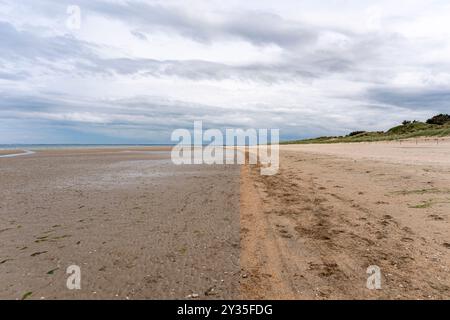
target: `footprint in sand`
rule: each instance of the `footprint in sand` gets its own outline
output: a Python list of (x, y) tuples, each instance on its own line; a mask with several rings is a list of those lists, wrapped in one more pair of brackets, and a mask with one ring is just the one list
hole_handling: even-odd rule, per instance
[(285, 231), (285, 227), (281, 225), (277, 225), (278, 231), (281, 237), (286, 238), (291, 238), (293, 237), (286, 229)]

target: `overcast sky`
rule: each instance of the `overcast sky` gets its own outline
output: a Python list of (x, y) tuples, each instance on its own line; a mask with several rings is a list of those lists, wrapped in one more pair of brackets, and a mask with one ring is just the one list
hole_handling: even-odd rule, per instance
[[(345, 134), (354, 130), (385, 130), (406, 119), (424, 120), (437, 113), (450, 111), (450, 2), (426, 0), (383, 1), (351, 0), (258, 0), (250, 1), (188, 0), (138, 1), (110, 0), (0, 0), (0, 143), (169, 143), (171, 131), (177, 128), (192, 128), (194, 120), (202, 120), (207, 128), (279, 128), (283, 139)], [(67, 7), (76, 4), (81, 10), (80, 29), (71, 28)]]

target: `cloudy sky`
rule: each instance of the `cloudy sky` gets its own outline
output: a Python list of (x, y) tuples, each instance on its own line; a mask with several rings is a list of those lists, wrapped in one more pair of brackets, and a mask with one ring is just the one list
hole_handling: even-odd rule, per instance
[[(353, 130), (384, 130), (406, 119), (424, 119), (440, 112), (450, 112), (450, 2), (427, 0), (370, 1), (366, 0), (249, 0), (245, 1), (193, 0), (134, 1), (116, 0), (0, 0), (0, 143), (165, 143), (170, 141), (170, 133), (177, 128), (192, 128), (194, 120), (202, 120), (207, 128), (279, 128), (283, 139), (345, 134)], [(77, 4), (81, 13), (80, 28), (76, 28), (73, 11), (67, 8)]]

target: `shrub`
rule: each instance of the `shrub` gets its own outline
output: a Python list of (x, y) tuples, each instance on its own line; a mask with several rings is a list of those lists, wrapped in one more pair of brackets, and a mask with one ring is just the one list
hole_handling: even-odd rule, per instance
[(450, 115), (446, 114), (440, 114), (431, 118), (426, 121), (427, 124), (444, 125), (445, 123), (450, 122)]
[(355, 136), (361, 134), (366, 133), (366, 131), (353, 131), (355, 132), (351, 132), (348, 136)]

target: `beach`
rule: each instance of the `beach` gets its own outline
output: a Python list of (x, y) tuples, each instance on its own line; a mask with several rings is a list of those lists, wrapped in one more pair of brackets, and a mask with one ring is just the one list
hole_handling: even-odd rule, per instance
[[(420, 141), (319, 145), (288, 145), (280, 147), (280, 170), (276, 176), (261, 176), (258, 165), (173, 165), (168, 147), (101, 148), (38, 150), (33, 154), (0, 159), (0, 299), (360, 299), (450, 299), (450, 141), (438, 141)], [(81, 290), (69, 290), (66, 285), (68, 266), (79, 265), (81, 272)], [(368, 266), (378, 266), (381, 272), (381, 289), (369, 290), (366, 286)]]
[[(242, 167), (241, 192), (242, 268), (247, 275), (242, 284), (242, 294), (245, 298), (294, 299), (450, 299), (450, 142), (446, 140), (437, 145), (435, 141), (417, 141), (321, 145), (296, 145), (280, 146), (280, 171), (277, 176), (261, 177), (257, 167)], [(381, 290), (367, 290), (368, 266), (379, 266), (381, 273)]]
[[(239, 257), (239, 168), (235, 166), (174, 166), (170, 159), (169, 148), (148, 148), (65, 150), (40, 150), (31, 155), (0, 159), (0, 244), (0, 299), (181, 299), (200, 296), (204, 299), (233, 298), (238, 294)], [(81, 290), (69, 290), (66, 285), (67, 277), (66, 270), (71, 264), (81, 268)]]

